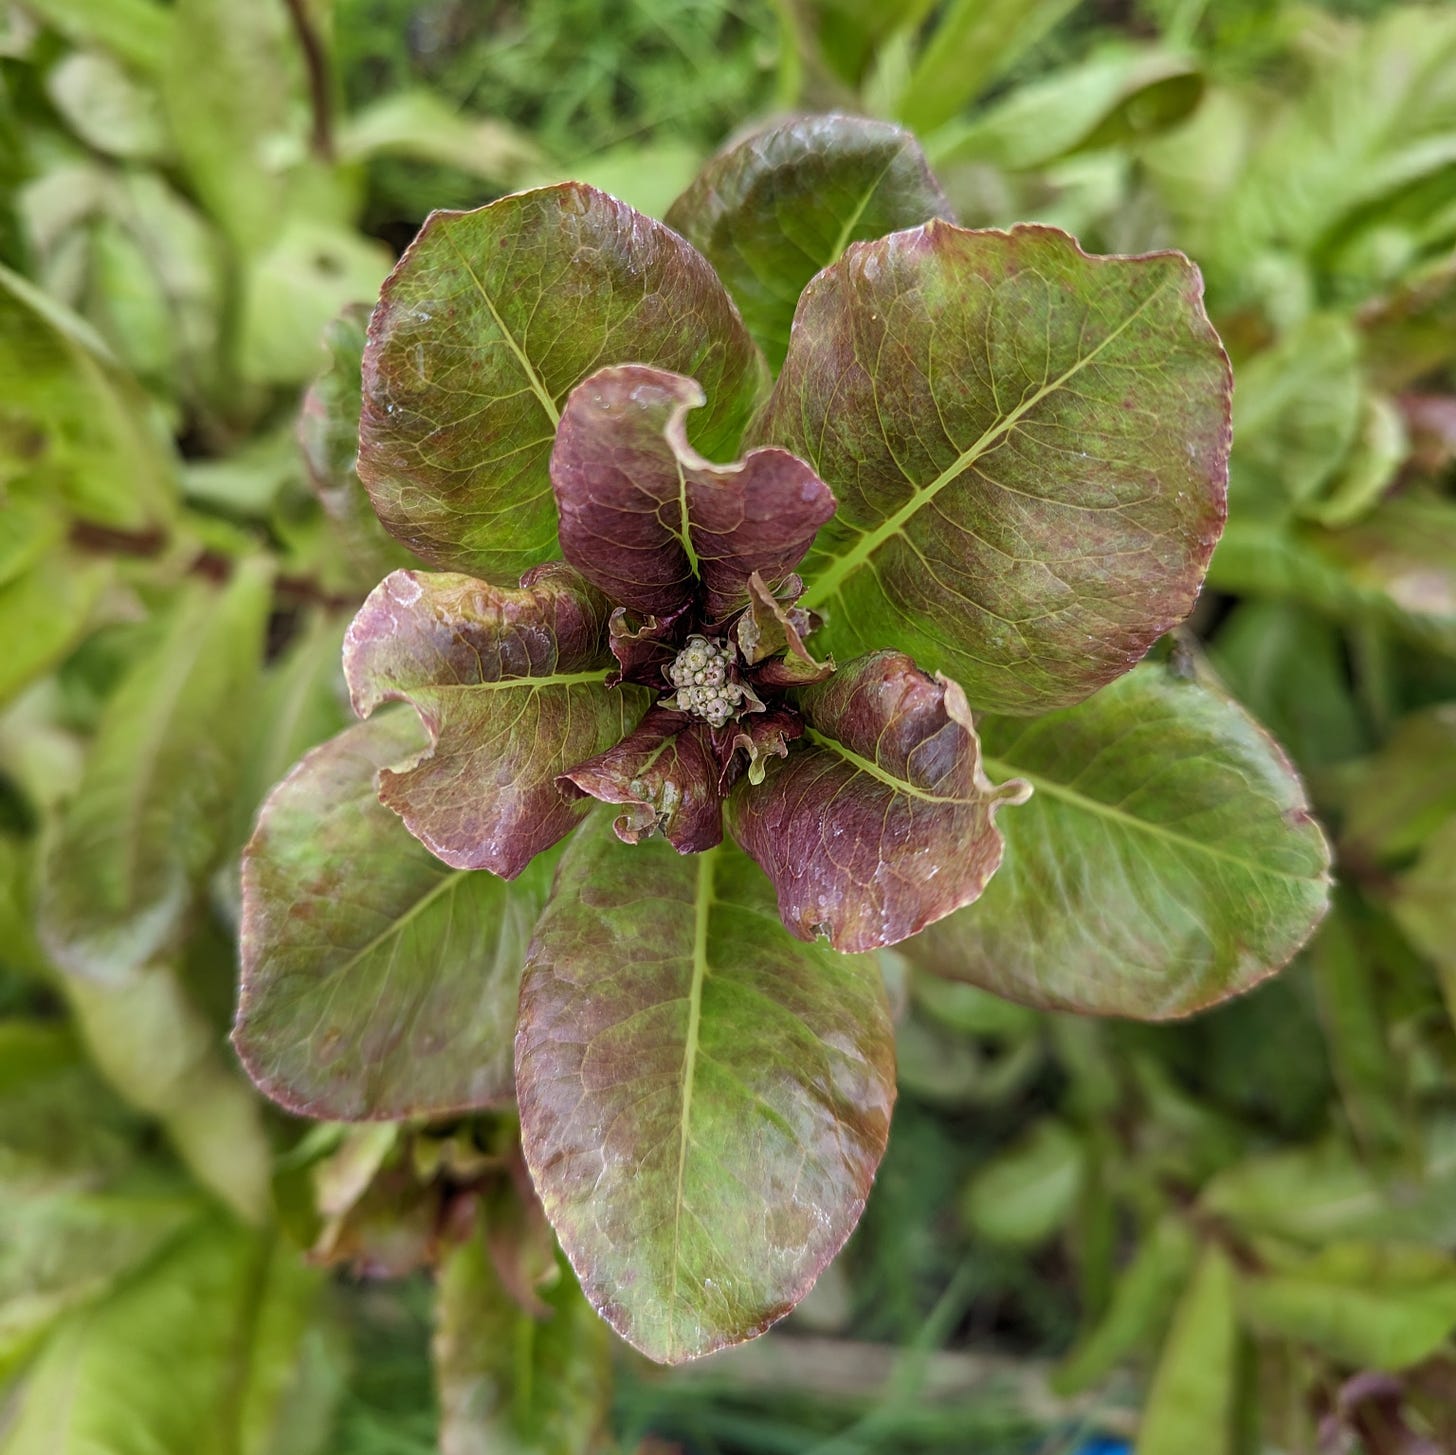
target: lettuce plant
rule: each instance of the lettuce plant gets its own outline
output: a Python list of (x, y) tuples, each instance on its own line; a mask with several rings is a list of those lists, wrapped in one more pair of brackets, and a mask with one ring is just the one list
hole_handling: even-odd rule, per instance
[(516, 194), (475, 212), (434, 214), (385, 284), (363, 348), (357, 475), (388, 532), (432, 569), (395, 569), (370, 594), (344, 640), (344, 670), (359, 723), (305, 757), (267, 800), (245, 860), (239, 1050), (259, 1086), (297, 1113), (342, 1120), (407, 1119), (518, 1102), (524, 1154), (543, 1206), (589, 1298), (616, 1330), (652, 1358), (675, 1362), (757, 1334), (794, 1305), (854, 1227), (887, 1140), (896, 1079), (883, 950), (1034, 1005), (1150, 1018), (1182, 1014), (1247, 987), (1288, 960), (1324, 912), (1329, 855), (1281, 751), (1187, 652), (1141, 661), (1191, 610), (1224, 519), (1231, 394), (1230, 365), (1202, 309), (1199, 272), (1179, 253), (1095, 258), (1053, 227), (981, 232), (956, 225), (912, 138), (892, 126), (833, 117), (795, 121), (755, 135), (713, 160), (660, 224), (579, 183)]

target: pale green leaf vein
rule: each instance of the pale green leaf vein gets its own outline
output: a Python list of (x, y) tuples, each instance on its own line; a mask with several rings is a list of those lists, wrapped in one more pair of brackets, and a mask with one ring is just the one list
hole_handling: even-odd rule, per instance
[(1031, 784), (1036, 793), (1064, 802), (1080, 811), (1119, 823), (1127, 827), (1209, 857), (1233, 864), (1253, 875), (1284, 879), (1299, 883), (1310, 883), (1316, 876), (1277, 868), (1202, 839), (1194, 838), (1168, 826), (1138, 816), (1020, 767), (986, 757), (982, 764), (988, 773), (1018, 777)]

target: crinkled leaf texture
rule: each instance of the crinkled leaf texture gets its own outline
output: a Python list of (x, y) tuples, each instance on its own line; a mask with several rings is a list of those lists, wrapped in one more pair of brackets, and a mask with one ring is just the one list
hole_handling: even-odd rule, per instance
[(618, 742), (646, 705), (647, 693), (627, 685), (608, 691), (607, 603), (572, 568), (555, 562), (529, 573), (521, 589), (500, 588), (461, 575), (395, 571), (373, 591), (348, 631), (344, 652), (345, 673), (355, 709), (364, 718), (385, 700), (405, 700), (417, 708), (433, 746), (413, 764), (382, 769), (379, 797), (436, 856), (454, 868), (479, 869), (514, 879), (538, 853), (554, 844), (583, 816), (586, 807), (561, 795), (556, 776)]
[(625, 843), (634, 844), (659, 830), (680, 853), (693, 853), (713, 847), (722, 840), (722, 811), (719, 784), (721, 770), (707, 724), (670, 709), (655, 705), (622, 742), (562, 775), (558, 782), (568, 797), (588, 796), (626, 809), (614, 821), (615, 832)]
[(715, 465), (691, 448), (686, 426), (690, 412), (705, 405), (703, 389), (693, 380), (664, 370), (629, 364), (600, 370), (571, 393), (562, 415), (550, 463), (564, 557), (615, 603), (642, 614), (667, 616), (693, 599), (701, 579), (702, 611), (708, 621), (720, 621), (749, 603), (749, 579), (755, 572), (776, 589), (807, 552), (819, 527), (834, 513), (834, 496), (807, 465), (783, 449), (757, 448), (737, 464)]
[(774, 125), (731, 145), (710, 162), (668, 212), (665, 220), (707, 256), (739, 306), (748, 327), (775, 367), (785, 358), (798, 294), (816, 272), (838, 260), (850, 243), (872, 239), (937, 218), (953, 221), (953, 214), (913, 135), (887, 122), (842, 115), (818, 115)]
[(306, 755), (266, 800), (244, 859), (241, 994), (233, 1041), (251, 1077), (269, 1096), (296, 1113), (329, 1120), (402, 1119), (501, 1104), (513, 1095), (511, 1049), (520, 976), (546, 876), (536, 872), (512, 884), (488, 874), (450, 870), (411, 837), (375, 794), (378, 769), (418, 749), (424, 733), (409, 712), (391, 712), (352, 727)]
[(800, 301), (784, 371), (752, 434), (803, 455), (833, 490), (840, 508), (804, 565), (809, 587), (802, 604), (827, 615), (824, 645), (847, 655), (892, 645), (960, 682), (976, 709), (1032, 714), (1072, 704), (1129, 669), (1193, 604), (1225, 515), (1231, 384), (1228, 360), (1202, 309), (1200, 274), (1181, 254), (1090, 257), (1066, 234), (1043, 225), (979, 232), (934, 222), (850, 250), (811, 282)]
[(686, 858), (656, 839), (625, 851), (612, 833), (610, 812), (600, 811), (571, 841), (537, 932), (523, 985), (516, 1063), (524, 1149), (536, 1188), (589, 1299), (624, 1338), (656, 1361), (677, 1362), (753, 1337), (795, 1306), (858, 1220), (886, 1140), (894, 1091), (893, 1037), (877, 961), (792, 941), (773, 914), (770, 888), (753, 863), (729, 845)]
[(712, 457), (733, 453), (766, 379), (763, 361), (709, 263), (676, 233), (587, 185), (568, 183), (509, 196), (475, 212), (432, 214), (385, 285), (371, 322), (364, 360), (359, 472), (385, 525), (397, 538), (434, 565), (506, 580), (557, 554), (555, 514), (547, 463), (563, 401), (578, 383), (604, 365), (632, 361), (666, 368), (699, 380), (710, 403), (693, 420), (694, 446)]
[(862, 952), (896, 944), (977, 898), (1000, 863), (1004, 844), (993, 820), (1001, 805), (1023, 803), (1030, 790), (1020, 781), (994, 786), (982, 773), (979, 744), (964, 694), (956, 683), (926, 676), (903, 653), (879, 652), (849, 662), (825, 682), (800, 690), (799, 704), (807, 725), (803, 740), (784, 759), (769, 762), (762, 785), (742, 784), (730, 800), (731, 827), (736, 840), (759, 864), (777, 889), (780, 915), (789, 931), (804, 941), (823, 934), (837, 951)]
[(1037, 1006), (1154, 1019), (1184, 1015), (1248, 988), (1286, 963), (1311, 935), (1329, 903), (1329, 851), (1297, 776), (1272, 739), (1224, 693), (1150, 662), (1073, 708), (1037, 720), (983, 717), (978, 724), (991, 776), (1017, 775), (1034, 786), (1031, 801), (1005, 818), (1006, 860), (978, 904), (941, 922), (905, 947), (907, 955), (925, 968)]

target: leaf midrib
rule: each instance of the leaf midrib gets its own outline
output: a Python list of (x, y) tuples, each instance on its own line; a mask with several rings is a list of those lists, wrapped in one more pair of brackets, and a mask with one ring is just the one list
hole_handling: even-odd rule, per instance
[(500, 316), (490, 295), (463, 252), (447, 228), (443, 230), (443, 235), (473, 283), (501, 336), (518, 361), (530, 387), (550, 420), (553, 430), (560, 424), (560, 411), (522, 346)]
[(468, 872), (476, 871), (451, 870), (433, 886), (421, 895), (404, 911), (390, 920), (389, 924), (355, 952), (345, 961), (329, 970), (327, 978), (332, 979), (348, 974), (390, 938), (395, 937), (437, 899), (459, 887)]
[(1033, 408), (1062, 388), (1113, 343), (1171, 286), (1166, 282), (1153, 289), (1125, 319), (1084, 356), (1001, 417), (927, 485), (912, 488), (911, 496), (904, 505), (873, 529), (865, 532), (809, 585), (799, 605), (818, 608), (839, 593), (846, 579), (865, 565), (873, 554), (892, 537), (903, 532), (905, 525), (937, 496), (941, 491), (967, 471), (990, 447), (1008, 435)]
[(691, 978), (688, 997), (689, 1007), (682, 1072), (683, 1089), (679, 1129), (678, 1157), (671, 1255), (671, 1277), (667, 1311), (669, 1330), (673, 1328), (678, 1292), (685, 1171), (690, 1139), (690, 1124), (701, 1017), (702, 988), (707, 972), (708, 934), (711, 909), (714, 903), (714, 870), (718, 851), (716, 847), (699, 854), (695, 887), (695, 910)]
[(1314, 883), (1315, 876), (1272, 867), (1196, 838), (1081, 793), (1076, 790), (1021, 767), (987, 756), (982, 765), (987, 771), (999, 775), (1013, 775), (1032, 785), (1035, 793), (1058, 799), (1081, 811), (1113, 820), (1126, 826), (1213, 858), (1231, 863), (1254, 875), (1278, 878), (1301, 884)]
[(423, 684), (409, 691), (426, 690), (432, 692), (452, 691), (533, 690), (554, 686), (605, 685), (608, 669), (597, 669), (592, 671), (576, 673), (560, 673), (538, 676), (512, 677), (476, 682), (443, 682)]
[(806, 725), (804, 732), (805, 738), (837, 754), (857, 770), (871, 776), (884, 783), (896, 792), (930, 803), (962, 808), (967, 807), (971, 801), (962, 797), (931, 794), (910, 782), (891, 773), (872, 760), (863, 757), (839, 741)]

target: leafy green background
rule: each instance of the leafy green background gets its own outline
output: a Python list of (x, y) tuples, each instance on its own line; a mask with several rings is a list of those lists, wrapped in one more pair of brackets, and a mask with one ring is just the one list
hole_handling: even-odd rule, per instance
[[(146, 1450), (166, 1455), (530, 1451), (1075, 1451), (1097, 1436), (1136, 1442), (1140, 1455), (1316, 1449), (1456, 1449), (1456, 488), (1456, 19), (1439, 6), (1167, 0), (1103, 6), (1062, 0), (501, 0), (8, 0), (0, 14), (0, 1453)], [(1288, 747), (1336, 844), (1340, 897), (1310, 950), (1253, 994), (1185, 1023), (1149, 1026), (1032, 1011), (889, 957), (901, 1072), (894, 1133), (860, 1230), (797, 1314), (762, 1341), (670, 1375), (650, 1374), (591, 1317), (526, 1204), (512, 1114), (365, 1128), (288, 1120), (250, 1090), (225, 1041), (234, 996), (237, 857), (264, 791), (347, 720), (337, 653), (344, 622), (399, 551), (356, 506), (345, 445), (294, 433), (302, 389), (328, 366), (321, 333), (344, 305), (367, 300), (426, 212), (572, 175), (660, 217), (714, 146), (745, 125), (790, 108), (851, 110), (912, 124), (966, 224), (1055, 223), (1102, 252), (1181, 246), (1198, 262), (1237, 376), (1230, 524), (1189, 631), (1158, 670), (1215, 677)]]

